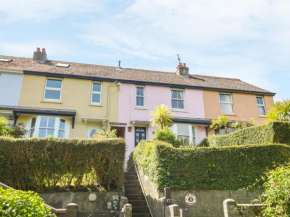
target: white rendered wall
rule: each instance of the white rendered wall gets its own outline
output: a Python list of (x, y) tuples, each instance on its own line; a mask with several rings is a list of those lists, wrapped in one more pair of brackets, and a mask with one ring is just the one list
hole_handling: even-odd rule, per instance
[(0, 72), (0, 105), (18, 106), (22, 84), (23, 79), (23, 75), (22, 73), (4, 72)]

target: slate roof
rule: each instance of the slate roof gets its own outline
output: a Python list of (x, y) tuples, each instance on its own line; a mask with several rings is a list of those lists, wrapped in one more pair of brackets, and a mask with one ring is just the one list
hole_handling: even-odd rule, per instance
[[(46, 76), (71, 77), (92, 79), (107, 80), (131, 83), (159, 85), (165, 86), (215, 90), (223, 91), (242, 92), (269, 95), (274, 95), (276, 94), (266, 90), (247, 83), (237, 79), (190, 74), (190, 77), (183, 77), (179, 76), (174, 72), (165, 72), (128, 68), (124, 68), (121, 70), (116, 70), (116, 67), (68, 62), (55, 61), (49, 60), (44, 64), (35, 62), (29, 58), (25, 58), (9, 56), (0, 56), (0, 58), (12, 58), (11, 62), (0, 62), (0, 69), (23, 70), (25, 74), (42, 74)], [(55, 66), (58, 63), (68, 63), (71, 65), (67, 68), (59, 67)]]

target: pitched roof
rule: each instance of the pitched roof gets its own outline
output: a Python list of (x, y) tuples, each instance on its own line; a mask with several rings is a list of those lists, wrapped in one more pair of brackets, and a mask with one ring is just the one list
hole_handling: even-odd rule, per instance
[[(0, 69), (18, 70), (22, 70), (27, 74), (37, 74), (49, 76), (66, 77), (70, 77), (105, 80), (117, 81), (121, 82), (158, 85), (175, 87), (179, 87), (214, 90), (238, 92), (258, 93), (268, 95), (275, 95), (275, 94), (266, 90), (244, 82), (239, 79), (228, 78), (198, 75), (193, 75), (191, 74), (187, 77), (178, 76), (175, 72), (165, 72), (145, 70), (140, 69), (124, 68), (121, 70), (116, 70), (116, 67), (89, 64), (66, 62), (48, 60), (45, 64), (32, 61), (32, 59), (28, 58), (5, 56), (0, 56), (0, 58), (12, 59), (11, 62), (0, 62)], [(55, 66), (58, 63), (68, 63), (71, 65), (67, 68)]]

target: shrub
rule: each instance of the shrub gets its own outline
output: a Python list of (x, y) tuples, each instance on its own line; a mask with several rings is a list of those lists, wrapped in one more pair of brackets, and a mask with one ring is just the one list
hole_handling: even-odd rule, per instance
[(23, 123), (20, 123), (15, 126), (10, 126), (8, 120), (6, 118), (2, 117), (0, 117), (0, 136), (12, 137), (16, 138), (20, 138), (24, 136), (27, 132)]
[[(275, 144), (267, 145), (249, 145), (245, 146), (198, 148), (193, 149), (175, 148), (166, 143), (158, 141), (142, 141), (135, 149), (133, 158), (139, 168), (144, 174), (148, 176), (150, 180), (157, 184), (160, 191), (165, 187), (170, 187), (176, 190), (187, 189), (187, 190), (198, 189), (235, 190), (252, 185), (263, 175), (267, 168), (273, 168), (273, 162), (279, 163), (283, 163), (289, 159), (290, 155), (290, 147), (286, 145)], [(262, 182), (258, 182), (256, 186), (257, 188), (261, 186)]]
[(271, 122), (266, 124), (258, 126), (251, 127), (240, 130), (227, 135), (223, 135), (211, 136), (202, 141), (198, 146), (201, 147), (212, 146), (210, 147), (221, 146), (246, 145), (247, 144), (262, 144), (277, 143), (290, 144), (290, 122)]
[(106, 131), (102, 130), (99, 133), (98, 131), (95, 135), (94, 134), (92, 138), (95, 139), (101, 140), (106, 139), (117, 138), (117, 130), (115, 129), (112, 130), (110, 129)]
[(166, 142), (173, 145), (175, 147), (180, 147), (182, 145), (182, 141), (179, 139), (177, 139), (175, 134), (171, 132), (169, 128), (164, 128), (166, 129), (161, 130), (163, 129), (157, 129), (154, 134), (154, 139), (157, 140)]
[(125, 143), (123, 139), (91, 140), (69, 139), (51, 139), (53, 138), (39, 139), (35, 138), (27, 139), (0, 138), (0, 181), (14, 188), (25, 190), (35, 190), (40, 191), (53, 188), (54, 189), (58, 186), (65, 188), (69, 188), (73, 185), (76, 189), (85, 186), (93, 186), (98, 184), (106, 188), (121, 188), (123, 185), (123, 167), (125, 151)]
[(27, 216), (34, 217), (54, 217), (55, 215), (50, 212), (50, 208), (46, 206), (41, 198), (35, 193), (31, 191), (26, 192), (18, 190), (10, 189), (4, 190), (4, 189), (0, 187), (0, 216), (15, 217), (23, 217)]
[(261, 202), (266, 205), (266, 208), (262, 210), (262, 214), (264, 214), (264, 216), (275, 217), (277, 216), (282, 217), (286, 217), (290, 216), (290, 202), (289, 198), (290, 192), (290, 164), (287, 164), (289, 165), (279, 167), (274, 170), (268, 172), (264, 186), (265, 190), (261, 198)]

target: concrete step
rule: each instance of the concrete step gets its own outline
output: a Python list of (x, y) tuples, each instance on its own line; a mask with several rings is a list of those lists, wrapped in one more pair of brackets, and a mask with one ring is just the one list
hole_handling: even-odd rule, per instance
[(139, 186), (139, 180), (125, 180), (125, 184), (136, 184), (134, 185), (138, 184)]
[(141, 189), (141, 186), (138, 184), (125, 184), (124, 186), (125, 190), (134, 190), (135, 189), (136, 190)]
[(137, 189), (125, 189), (125, 195), (130, 194), (143, 194), (143, 192), (141, 188)]
[(126, 178), (125, 179), (126, 181), (131, 180), (138, 180), (138, 176), (136, 175), (129, 175), (124, 177)]
[(147, 204), (145, 200), (132, 200), (128, 202), (134, 207), (137, 206), (135, 207), (143, 206), (147, 206)]
[(139, 207), (134, 207), (133, 205), (132, 209), (132, 213), (150, 213), (148, 207), (147, 206)]
[(150, 213), (134, 213), (133, 212), (132, 217), (151, 217)]
[(135, 200), (145, 200), (144, 195), (142, 194), (126, 194), (125, 196), (128, 198), (129, 202)]
[(130, 176), (133, 175), (137, 176), (137, 173), (135, 172), (124, 172), (125, 177), (126, 176)]

